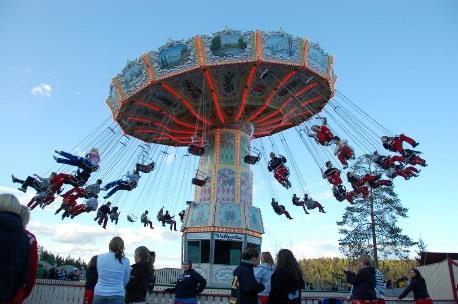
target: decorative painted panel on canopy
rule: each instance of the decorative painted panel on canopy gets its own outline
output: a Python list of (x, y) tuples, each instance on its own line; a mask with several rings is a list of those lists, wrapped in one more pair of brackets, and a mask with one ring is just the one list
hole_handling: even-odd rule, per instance
[(190, 208), (191, 212), (190, 217), (187, 222), (187, 226), (189, 227), (193, 227), (208, 226), (210, 223), (210, 217), (209, 219), (210, 212), (210, 208), (213, 206), (209, 203), (205, 203), (201, 202), (203, 203), (194, 203), (191, 209)]
[(236, 204), (232, 202), (220, 202), (217, 204), (216, 211), (215, 224), (218, 226), (238, 228), (245, 228), (245, 224), (242, 220), (245, 216), (244, 217), (243, 205), (239, 204)]
[(265, 233), (264, 232), (261, 213), (260, 209), (252, 206), (247, 206), (248, 209), (249, 207), (249, 222), (248, 229), (261, 233)]

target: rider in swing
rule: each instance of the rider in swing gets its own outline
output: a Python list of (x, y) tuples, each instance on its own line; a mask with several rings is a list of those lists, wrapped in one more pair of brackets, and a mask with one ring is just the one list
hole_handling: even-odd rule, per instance
[(293, 205), (302, 207), (305, 213), (305, 214), (309, 214), (309, 211), (308, 213), (306, 206), (305, 208), (305, 203), (298, 198), (296, 194), (293, 194), (292, 201)]
[(315, 125), (311, 126), (311, 133), (308, 129), (308, 136), (314, 138), (316, 142), (320, 144), (321, 145), (326, 146), (330, 145), (335, 137), (327, 125), (327, 119), (324, 117), (319, 116), (315, 118), (322, 120), (322, 124), (320, 125)]
[(287, 161), (285, 157), (281, 155), (278, 156), (280, 157), (276, 157), (275, 153), (271, 151), (270, 155), (271, 159), (268, 164), (268, 168), (269, 172), (274, 172), (274, 178), (283, 186), (287, 189), (291, 187), (291, 183), (288, 179), (289, 173), (289, 169), (283, 164)]
[(288, 211), (286, 209), (284, 205), (279, 205), (279, 204), (273, 197), (271, 203), (273, 209), (275, 210), (273, 211), (279, 215), (283, 215), (284, 214), (287, 218), (291, 220), (293, 219), (290, 215)]

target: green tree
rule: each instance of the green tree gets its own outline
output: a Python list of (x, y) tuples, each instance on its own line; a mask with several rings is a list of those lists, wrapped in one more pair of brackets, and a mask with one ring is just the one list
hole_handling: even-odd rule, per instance
[[(399, 218), (406, 218), (408, 209), (403, 206), (394, 190), (393, 186), (387, 187), (383, 186), (376, 189), (371, 189), (370, 195), (367, 199), (361, 198), (355, 199), (353, 205), (347, 206), (341, 220), (336, 223), (340, 227), (339, 232), (342, 237), (339, 241), (340, 250), (343, 254), (351, 259), (355, 259), (362, 254), (368, 254), (374, 256), (377, 264), (379, 255), (383, 258), (392, 257), (406, 259), (410, 252), (410, 247), (416, 244), (410, 237), (402, 233), (402, 229), (398, 225)], [(350, 168), (353, 172), (361, 176), (368, 174), (383, 174), (380, 168), (374, 166), (369, 155), (365, 155), (358, 158), (354, 165)]]
[(219, 36), (217, 36), (213, 38), (211, 44), (210, 48), (212, 52), (213, 52), (217, 51), (221, 49), (221, 37)]

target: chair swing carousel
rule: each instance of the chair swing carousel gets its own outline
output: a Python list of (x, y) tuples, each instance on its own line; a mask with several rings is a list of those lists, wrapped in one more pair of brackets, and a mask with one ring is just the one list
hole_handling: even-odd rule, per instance
[[(207, 241), (212, 251), (222, 241), (232, 241), (235, 249), (260, 245), (264, 228), (260, 209), (252, 205), (253, 187), (253, 175), (251, 168), (258, 168), (268, 182), (274, 203), (280, 198), (273, 183), (279, 182), (290, 197), (294, 192), (310, 194), (302, 173), (305, 166), (297, 161), (295, 155), (307, 151), (316, 164), (318, 174), (328, 180), (338, 201), (364, 199), (365, 187), (375, 187), (382, 178), (361, 176), (347, 188), (339, 176), (344, 170), (348, 172), (355, 155), (371, 154), (375, 151), (395, 151), (375, 164), (384, 170), (391, 170), (390, 176), (401, 176), (407, 179), (419, 175), (415, 166), (427, 166), (418, 152), (409, 152), (402, 144), (414, 147), (419, 143), (404, 135), (396, 136), (341, 93), (333, 87), (336, 79), (332, 67), (333, 59), (316, 44), (283, 32), (268, 32), (260, 31), (244, 32), (227, 29), (207, 36), (197, 36), (187, 40), (173, 41), (132, 61), (113, 79), (107, 103), (112, 112), (114, 122), (106, 121), (79, 146), (87, 152), (94, 147), (101, 151), (100, 169), (89, 177), (88, 185), (98, 178), (105, 184), (135, 171), (138, 175), (135, 186), (130, 190), (121, 187), (110, 199), (127, 214), (127, 221), (137, 226), (139, 216), (149, 210), (153, 214), (162, 206), (173, 214), (182, 211), (184, 202), (194, 197), (186, 209), (182, 227), (183, 237), (183, 254), (187, 256), (197, 234), (200, 242)], [(204, 270), (216, 276), (209, 279), (209, 286), (226, 287), (228, 282), (218, 282), (217, 277), (220, 269), (215, 263), (213, 253), (210, 260), (201, 261)], [(276, 158), (285, 158), (268, 172), (271, 151)], [(290, 149), (291, 141), (299, 142), (305, 149)], [(65, 165), (57, 171), (69, 171)], [(324, 167), (329, 160), (332, 168)]]

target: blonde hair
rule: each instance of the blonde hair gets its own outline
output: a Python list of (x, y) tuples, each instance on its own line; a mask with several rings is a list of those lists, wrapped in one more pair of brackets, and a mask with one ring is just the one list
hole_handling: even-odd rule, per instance
[(28, 207), (23, 205), (20, 206), (20, 214), (19, 214), (22, 220), (23, 225), (25, 226), (29, 223), (30, 217), (30, 212)]
[(116, 253), (115, 254), (115, 256), (119, 261), (122, 265), (122, 258), (125, 256), (124, 251), (124, 242), (119, 236), (112, 238), (112, 239), (109, 244), (109, 251)]
[(372, 260), (370, 256), (366, 255), (363, 255), (359, 257), (358, 261), (362, 263), (363, 265), (368, 266), (372, 266)]
[(4, 194), (0, 194), (0, 211), (7, 212), (16, 213), (14, 214), (20, 215), (21, 209), (21, 204), (20, 204), (18, 199), (14, 195), (5, 193)]

